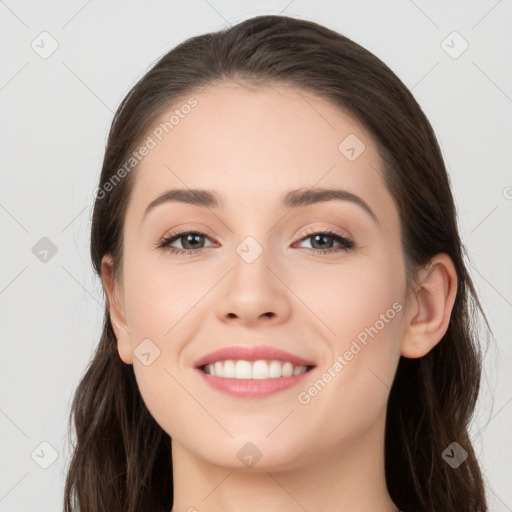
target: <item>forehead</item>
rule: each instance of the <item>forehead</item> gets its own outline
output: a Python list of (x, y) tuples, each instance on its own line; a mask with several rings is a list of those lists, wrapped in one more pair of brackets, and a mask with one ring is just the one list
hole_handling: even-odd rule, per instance
[[(223, 204), (256, 210), (269, 201), (278, 201), (286, 191), (303, 187), (342, 187), (356, 194), (364, 196), (377, 210), (391, 206), (390, 199), (381, 176), (381, 164), (375, 143), (367, 130), (351, 115), (321, 98), (303, 90), (284, 85), (253, 87), (228, 82), (206, 88), (191, 94), (175, 104), (160, 116), (148, 134), (155, 144), (136, 169), (133, 196), (134, 202), (144, 202), (144, 207), (157, 195), (170, 188), (195, 188), (219, 191)], [(193, 108), (183, 106), (194, 104)]]

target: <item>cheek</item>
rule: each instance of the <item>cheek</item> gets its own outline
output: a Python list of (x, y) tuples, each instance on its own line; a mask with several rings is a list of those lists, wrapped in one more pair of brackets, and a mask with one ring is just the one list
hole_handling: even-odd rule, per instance
[[(347, 435), (371, 423), (385, 408), (400, 354), (400, 343), (403, 324), (405, 277), (400, 258), (384, 254), (377, 259), (362, 259), (350, 266), (326, 269), (326, 276), (318, 276), (316, 287), (312, 283), (303, 285), (302, 292), (324, 325), (328, 326), (329, 359), (324, 361), (313, 387), (299, 390), (303, 392), (298, 401), (312, 411), (319, 411), (319, 417), (332, 417), (328, 429), (332, 428), (332, 434), (336, 436), (336, 429), (347, 429)], [(344, 415), (338, 416), (339, 411), (344, 411)]]
[(208, 276), (203, 279), (197, 273), (197, 266), (180, 266), (171, 264), (163, 258), (134, 253), (131, 258), (127, 258), (125, 268), (125, 296), (127, 321), (131, 331), (133, 342), (140, 336), (164, 340), (174, 334), (175, 326), (179, 326), (182, 321), (187, 322), (187, 316), (205, 292), (209, 281)]
[(301, 263), (302, 268), (287, 270), (284, 279), (288, 282), (301, 303), (292, 298), (297, 314), (306, 313), (333, 344), (338, 351), (344, 351), (346, 343), (359, 335), (364, 341), (365, 329), (377, 325), (377, 330), (391, 334), (391, 323), (395, 329), (401, 318), (397, 313), (398, 305), (393, 310), (393, 304), (397, 303), (402, 306), (405, 278), (401, 257), (383, 251), (377, 256), (364, 256), (356, 255), (347, 257), (345, 262), (333, 264)]
[[(130, 333), (132, 347), (134, 351), (133, 368), (139, 389), (146, 406), (157, 423), (170, 434), (185, 438), (190, 435), (191, 424), (182, 418), (195, 418), (197, 414), (197, 403), (190, 397), (200, 395), (186, 380), (185, 369), (180, 366), (182, 349), (196, 333), (194, 317), (199, 311), (198, 302), (207, 291), (209, 282), (214, 283), (213, 276), (198, 276), (196, 265), (172, 265), (167, 259), (133, 251), (125, 260), (124, 272), (126, 316)], [(142, 342), (146, 343), (147, 350), (150, 354), (150, 364), (144, 364), (144, 357), (140, 358), (136, 355), (142, 353)], [(176, 415), (176, 410), (180, 410), (180, 415)]]

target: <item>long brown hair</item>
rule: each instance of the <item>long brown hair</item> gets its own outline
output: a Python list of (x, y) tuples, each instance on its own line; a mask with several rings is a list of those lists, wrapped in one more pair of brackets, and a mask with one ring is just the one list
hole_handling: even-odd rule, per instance
[[(464, 261), (465, 250), (459, 236), (449, 179), (433, 129), (414, 97), (401, 81), (380, 59), (348, 38), (319, 24), (286, 16), (266, 15), (253, 17), (227, 29), (190, 38), (164, 55), (132, 88), (115, 113), (109, 135), (92, 219), (91, 256), (96, 273), (101, 277), (101, 260), (107, 253), (113, 257), (115, 276), (121, 265), (123, 239), (122, 226), (136, 168), (113, 183), (118, 172), (145, 137), (154, 122), (164, 111), (203, 87), (228, 80), (244, 81), (248, 84), (285, 84), (314, 93), (355, 116), (373, 135), (382, 160), (385, 180), (400, 213), (402, 246), (409, 283), (414, 281), (417, 271), (438, 253), (447, 253), (453, 261), (458, 277), (457, 294), (446, 336), (425, 356), (414, 360), (401, 357), (388, 402), (385, 442), (385, 471), (390, 497), (405, 512), (478, 512), (487, 510), (484, 481), (467, 431), (479, 393), (481, 369), (481, 348), (476, 315), (481, 315), (489, 327)], [(65, 512), (141, 512), (170, 511), (173, 501), (171, 438), (150, 415), (138, 390), (132, 366), (121, 362), (106, 304), (101, 341), (75, 393), (70, 417), (77, 432), (65, 487)], [(441, 454), (455, 441), (469, 454), (457, 469), (446, 463)]]

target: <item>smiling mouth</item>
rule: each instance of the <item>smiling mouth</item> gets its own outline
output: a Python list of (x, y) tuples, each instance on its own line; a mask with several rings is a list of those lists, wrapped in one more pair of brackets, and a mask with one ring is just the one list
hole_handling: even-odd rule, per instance
[(213, 376), (233, 379), (256, 380), (274, 379), (284, 377), (290, 377), (303, 374), (311, 370), (315, 366), (295, 365), (289, 361), (271, 360), (258, 360), (254, 361), (240, 360), (225, 360), (203, 365), (199, 367), (204, 373)]

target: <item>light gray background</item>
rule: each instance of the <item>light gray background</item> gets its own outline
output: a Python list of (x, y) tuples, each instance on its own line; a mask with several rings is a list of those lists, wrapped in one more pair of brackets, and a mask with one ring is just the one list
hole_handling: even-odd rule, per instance
[[(253, 15), (282, 13), (319, 22), (350, 37), (385, 61), (413, 92), (436, 131), (453, 184), (462, 237), (472, 261), (472, 272), (497, 340), (488, 352), (478, 415), (472, 428), (476, 448), (488, 481), (492, 512), (512, 511), (510, 424), (512, 417), (512, 257), (512, 1), (488, 1), (288, 1), (239, 2), (224, 0), (109, 2), (92, 1), (44, 2), (0, 1), (0, 104), (1, 110), (0, 223), (2, 236), (0, 270), (1, 385), (0, 390), (0, 511), (62, 510), (62, 494), (69, 452), (65, 437), (71, 396), (99, 339), (103, 310), (101, 286), (93, 274), (88, 251), (93, 194), (99, 175), (107, 132), (115, 109), (131, 87), (161, 55), (188, 37), (234, 24)], [(470, 44), (457, 59), (446, 53), (444, 40), (455, 30)], [(58, 49), (45, 60), (31, 48), (32, 41), (42, 47), (40, 32), (47, 31), (58, 43)], [(31, 251), (42, 237), (49, 237), (59, 251), (44, 264)], [(453, 54), (462, 48), (462, 40), (451, 37), (445, 43)], [(52, 446), (58, 457), (46, 470), (40, 466), (52, 463)]]

